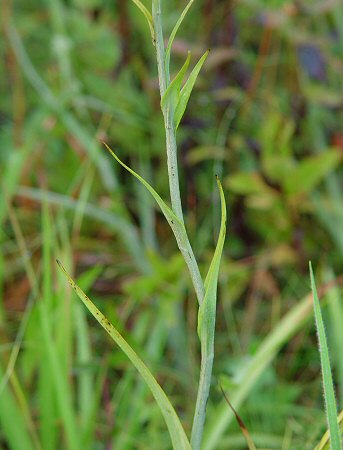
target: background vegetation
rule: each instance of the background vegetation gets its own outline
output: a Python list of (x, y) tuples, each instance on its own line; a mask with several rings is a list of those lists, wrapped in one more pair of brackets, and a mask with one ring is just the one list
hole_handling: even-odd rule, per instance
[[(143, 358), (169, 395), (189, 434), (198, 382), (197, 307), (187, 271), (166, 223), (143, 188), (108, 155), (100, 143), (105, 140), (134, 170), (143, 175), (166, 200), (168, 196), (164, 132), (160, 110), (156, 68), (149, 29), (131, 1), (83, 0), (1, 0), (0, 83), (0, 157), (1, 179), (0, 206), (0, 449), (36, 449), (170, 449), (170, 443), (163, 417), (136, 371), (79, 304), (54, 262), (59, 258)], [(219, 226), (219, 203), (214, 174), (220, 175), (226, 194), (229, 217), (228, 236), (221, 265), (214, 372), (203, 449), (245, 448), (245, 441), (220, 390), (219, 382), (241, 415), (259, 449), (313, 449), (326, 429), (318, 355), (309, 291), (308, 261), (312, 259), (324, 308), (339, 405), (343, 409), (343, 308), (341, 298), (343, 243), (342, 159), (343, 151), (343, 10), (341, 1), (196, 0), (175, 42), (171, 58), (176, 72), (191, 48), (194, 61), (208, 48), (212, 50), (201, 73), (179, 131), (179, 165), (183, 201), (190, 238), (204, 274), (211, 258)], [(170, 32), (185, 2), (181, 0), (163, 1), (165, 29)]]

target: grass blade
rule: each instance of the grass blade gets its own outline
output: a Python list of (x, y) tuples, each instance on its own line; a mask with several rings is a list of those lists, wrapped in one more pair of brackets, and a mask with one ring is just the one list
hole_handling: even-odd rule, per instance
[(324, 324), (314, 278), (312, 266), (310, 261), (309, 265), (311, 282), (311, 287), (313, 295), (313, 301), (315, 320), (317, 329), (322, 371), (324, 392), (324, 396), (328, 426), (330, 434), (331, 446), (331, 450), (342, 450), (339, 429), (337, 419), (337, 409), (333, 383), (327, 341)]
[(204, 283), (205, 293), (204, 301), (199, 309), (198, 318), (198, 332), (199, 338), (207, 330), (210, 322), (212, 323), (215, 319), (216, 307), (217, 287), (220, 262), (224, 244), (226, 233), (226, 222), (227, 218), (226, 213), (226, 207), (224, 193), (218, 177), (217, 178), (217, 182), (220, 194), (221, 204), (221, 223), (218, 240), (214, 255)]
[(175, 129), (177, 129), (182, 118), (186, 108), (193, 88), (196, 80), (201, 69), (209, 53), (208, 49), (200, 59), (193, 69), (188, 79), (182, 89), (180, 93), (180, 97), (177, 106), (176, 106), (174, 119), (175, 123)]
[(152, 16), (148, 9), (146, 8), (140, 0), (132, 0), (140, 11), (142, 12), (146, 19), (148, 23), (152, 39), (153, 39), (154, 42), (154, 34), (155, 36), (152, 18)]
[(177, 224), (183, 226), (179, 220), (171, 209), (164, 201), (154, 189), (139, 175), (128, 166), (119, 159), (119, 158), (105, 142), (104, 144), (107, 149), (120, 165), (121, 165), (139, 180), (146, 188), (149, 191), (156, 201), (167, 220), (174, 232), (174, 230)]
[(226, 207), (224, 193), (218, 177), (217, 182), (220, 194), (221, 204), (221, 223), (217, 245), (215, 251), (205, 282), (205, 294), (204, 299), (199, 309), (198, 318), (198, 333), (201, 343), (201, 363), (199, 385), (193, 423), (191, 443), (194, 450), (200, 449), (205, 421), (206, 409), (210, 389), (214, 354), (214, 343), (216, 310), (217, 290), (220, 262), (226, 234)]
[(161, 100), (161, 106), (162, 110), (167, 106), (171, 106), (174, 110), (177, 105), (179, 100), (181, 87), (182, 83), (190, 62), (190, 53), (189, 51), (185, 62), (177, 74), (174, 79), (170, 84), (167, 89)]
[(168, 398), (148, 368), (117, 330), (101, 312), (96, 307), (86, 294), (82, 291), (74, 281), (68, 274), (62, 264), (57, 260), (59, 266), (67, 278), (71, 286), (92, 315), (99, 323), (126, 355), (138, 371), (150, 389), (164, 417), (170, 434), (174, 449), (179, 450), (192, 450), (183, 428), (175, 411)]
[(179, 18), (173, 29), (169, 38), (166, 50), (165, 57), (165, 64), (166, 76), (168, 80), (170, 76), (169, 72), (170, 58), (171, 49), (173, 42), (178, 30), (184, 19), (187, 13), (194, 1), (195, 0), (190, 0), (184, 9)]

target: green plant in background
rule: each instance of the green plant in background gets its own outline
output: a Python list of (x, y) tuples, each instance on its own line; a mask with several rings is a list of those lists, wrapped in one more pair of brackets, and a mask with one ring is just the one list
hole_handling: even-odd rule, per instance
[[(103, 315), (96, 309), (94, 305), (72, 279), (68, 276), (69, 281), (80, 298), (95, 317), (127, 355), (136, 367), (152, 391), (167, 423), (173, 444), (175, 449), (186, 449), (191, 447), (195, 450), (200, 450), (205, 420), (206, 408), (210, 389), (213, 363), (217, 288), (220, 262), (224, 244), (226, 231), (226, 208), (224, 195), (218, 176), (217, 181), (220, 194), (222, 215), (218, 241), (205, 281), (202, 280), (197, 262), (185, 228), (181, 202), (178, 172), (176, 132), (184, 113), (198, 74), (208, 54), (208, 51), (202, 56), (190, 74), (186, 82), (182, 85), (187, 70), (190, 62), (190, 53), (181, 69), (171, 82), (170, 77), (170, 54), (173, 41), (182, 22), (193, 1), (189, 2), (180, 17), (171, 33), (168, 44), (165, 50), (163, 36), (161, 0), (154, 0), (152, 4), (152, 15), (139, 0), (133, 1), (143, 13), (148, 22), (156, 52), (162, 110), (165, 126), (168, 174), (171, 202), (171, 208), (166, 204), (155, 190), (141, 177), (121, 161), (107, 145), (107, 148), (116, 160), (142, 183), (153, 196), (173, 231), (178, 246), (188, 267), (199, 304), (198, 323), (197, 329), (201, 345), (201, 358), (200, 377), (192, 430), (191, 444), (189, 444), (174, 410), (156, 381), (131, 348)], [(59, 263), (60, 267), (66, 273), (64, 267)]]

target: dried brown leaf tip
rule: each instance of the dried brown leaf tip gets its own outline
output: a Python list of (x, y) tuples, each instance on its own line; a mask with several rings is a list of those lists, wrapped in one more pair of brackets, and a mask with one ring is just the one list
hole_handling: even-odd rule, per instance
[(257, 450), (255, 445), (245, 425), (243, 420), (238, 414), (229, 400), (221, 384), (220, 383), (220, 388), (225, 400), (228, 404), (234, 414), (237, 421), (246, 440), (248, 447), (249, 450)]

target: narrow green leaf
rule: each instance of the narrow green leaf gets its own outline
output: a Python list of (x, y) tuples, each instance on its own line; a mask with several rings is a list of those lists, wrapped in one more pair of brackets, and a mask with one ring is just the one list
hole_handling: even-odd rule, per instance
[(207, 50), (204, 55), (203, 55), (195, 66), (190, 75), (187, 81), (181, 90), (180, 95), (175, 111), (174, 121), (175, 123), (175, 128), (177, 129), (182, 118), (189, 100), (194, 85), (202, 66), (204, 63), (209, 53), (209, 50)]
[(123, 162), (119, 158), (105, 142), (104, 144), (107, 149), (116, 160), (120, 164), (140, 181), (144, 185), (154, 198), (159, 206), (162, 212), (167, 220), (175, 235), (180, 233), (180, 229), (184, 229), (183, 225), (171, 209), (151, 186), (149, 183), (148, 183), (139, 175)]
[(148, 23), (152, 39), (153, 39), (154, 42), (155, 37), (153, 36), (155, 36), (153, 24), (152, 16), (148, 9), (146, 8), (140, 0), (132, 0), (145, 17)]
[(167, 78), (168, 80), (169, 78), (169, 73), (170, 57), (171, 49), (173, 42), (178, 30), (184, 19), (187, 13), (194, 1), (195, 0), (189, 0), (188, 4), (186, 6), (180, 16), (172, 31), (168, 41), (168, 44), (166, 49), (165, 58), (165, 67)]
[(311, 282), (311, 287), (313, 295), (313, 302), (315, 319), (318, 335), (318, 341), (320, 353), (322, 373), (324, 392), (324, 396), (328, 426), (330, 432), (331, 450), (342, 450), (339, 429), (337, 419), (337, 409), (335, 396), (332, 377), (331, 366), (329, 357), (329, 353), (323, 320), (318, 296), (315, 283), (311, 262), (310, 261), (309, 266)]
[[(221, 204), (221, 223), (218, 240), (214, 255), (204, 283), (205, 291), (204, 299), (199, 309), (198, 318), (198, 334), (201, 339), (202, 333), (210, 331), (211, 333), (214, 332), (213, 328), (215, 320), (216, 309), (217, 287), (220, 263), (222, 253), (226, 234), (226, 221), (227, 217), (226, 212), (226, 207), (224, 193), (219, 179), (217, 176), (217, 182), (220, 194)], [(212, 328), (212, 331), (208, 330)]]
[(205, 281), (204, 286), (205, 292), (203, 300), (199, 307), (197, 332), (201, 343), (201, 358), (200, 377), (191, 437), (191, 444), (194, 449), (200, 449), (201, 445), (206, 413), (206, 407), (210, 390), (213, 363), (214, 353), (214, 341), (216, 312), (217, 290), (220, 263), (226, 232), (226, 210), (225, 199), (222, 187), (218, 177), (216, 177), (221, 199), (221, 224), (216, 248)]
[(87, 295), (83, 292), (66, 271), (61, 262), (57, 260), (58, 265), (67, 278), (69, 283), (88, 310), (126, 355), (138, 371), (150, 389), (163, 415), (167, 425), (173, 445), (174, 450), (191, 450), (191, 447), (183, 428), (175, 411), (168, 398), (148, 368), (132, 348), (117, 330), (93, 303)]
[[(173, 232), (179, 248), (188, 267), (199, 302), (200, 304), (203, 297), (203, 284), (195, 259), (193, 251), (190, 245), (185, 227), (172, 210), (162, 199), (157, 193), (145, 180), (119, 159), (106, 143), (104, 143), (107, 149), (116, 160), (118, 162), (127, 170), (132, 174), (144, 185), (154, 198), (158, 204), (170, 226)], [(198, 272), (194, 273), (196, 269)]]
[(187, 59), (174, 79), (168, 87), (161, 100), (161, 105), (162, 111), (167, 105), (174, 109), (175, 109), (177, 105), (179, 100), (181, 87), (184, 77), (189, 65), (190, 61), (190, 52), (188, 52)]

